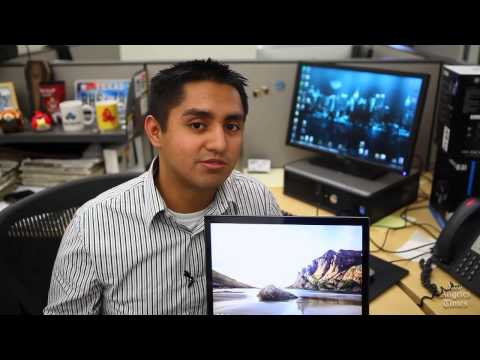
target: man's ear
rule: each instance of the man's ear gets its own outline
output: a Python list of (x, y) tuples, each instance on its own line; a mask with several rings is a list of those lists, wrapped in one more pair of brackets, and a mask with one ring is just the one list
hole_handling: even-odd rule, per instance
[(147, 115), (144, 122), (144, 129), (146, 134), (149, 139), (149, 140), (153, 147), (160, 149), (162, 146), (162, 134), (163, 136), (162, 130), (159, 123), (155, 118), (155, 117), (151, 115)]

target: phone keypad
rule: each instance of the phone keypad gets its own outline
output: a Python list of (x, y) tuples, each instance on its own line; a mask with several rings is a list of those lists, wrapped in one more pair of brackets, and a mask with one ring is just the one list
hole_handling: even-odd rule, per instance
[(475, 275), (476, 275), (480, 268), (480, 256), (473, 252), (469, 252), (463, 257), (458, 265), (455, 270), (460, 276), (465, 278), (470, 281), (472, 280)]

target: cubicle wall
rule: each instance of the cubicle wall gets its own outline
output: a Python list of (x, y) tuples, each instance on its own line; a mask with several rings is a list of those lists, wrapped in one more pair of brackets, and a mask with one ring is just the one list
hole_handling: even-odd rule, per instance
[(102, 79), (130, 79), (133, 75), (135, 73), (143, 69), (144, 65), (143, 63), (111, 62), (64, 62), (60, 63), (53, 63), (52, 68), (56, 80), (63, 80), (66, 84), (66, 95), (68, 99), (74, 99), (74, 90), (75, 81), (79, 80)]
[(424, 60), (425, 58), (423, 55), (419, 54), (413, 50), (402, 49), (394, 46), (397, 45), (372, 45), (372, 58), (377, 61), (382, 60), (394, 60), (392, 61), (411, 59), (420, 60)]
[[(120, 45), (69, 45), (69, 48), (72, 58), (75, 62), (96, 61), (120, 61)], [(24, 53), (15, 58), (6, 61), (6, 63), (20, 63), (25, 64), (29, 59), (34, 60), (42, 60), (52, 62), (58, 59), (57, 52), (52, 48), (45, 47), (39, 50), (33, 51), (30, 54)]]
[[(49, 62), (53, 73), (54, 80), (63, 80), (66, 84), (66, 99), (74, 99), (74, 85), (76, 80), (103, 79), (130, 79), (134, 73), (144, 68), (144, 63), (108, 62), (56, 62)], [(10, 81), (14, 83), (18, 101), (20, 108), (24, 113), (28, 114), (30, 107), (24, 64), (20, 63), (13, 63), (0, 65), (0, 82), (5, 82)]]
[[(245, 75), (249, 80), (247, 91), (249, 97), (250, 111), (247, 120), (245, 139), (240, 166), (246, 166), (248, 158), (264, 158), (271, 159), (273, 167), (282, 167), (289, 162), (314, 155), (311, 152), (286, 145), (286, 135), (297, 66), (297, 62), (236, 62), (229, 62), (233, 69)], [(354, 60), (356, 61), (324, 62), (353, 66), (372, 68), (377, 68), (430, 74), (430, 80), (415, 153), (432, 167), (434, 163), (434, 146), (430, 149), (432, 129), (434, 128), (435, 108), (440, 70), (442, 65), (440, 62), (410, 60), (390, 61), (376, 61)], [(114, 79), (129, 78), (137, 71), (146, 66), (150, 78), (160, 70), (171, 66), (170, 62), (147, 63), (131, 62), (92, 62), (88, 63), (68, 62), (57, 63), (53, 62), (52, 67), (56, 79), (66, 81), (67, 87), (67, 98), (73, 98), (75, 81), (81, 79)], [(21, 109), (28, 109), (28, 97), (23, 65), (8, 64), (0, 66), (0, 81), (11, 81), (15, 83)], [(260, 90), (264, 87), (269, 89), (268, 95), (260, 91), (259, 97), (252, 96), (255, 90)]]
[[(66, 93), (67, 99), (73, 99), (75, 95), (75, 81), (80, 80), (107, 79), (130, 79), (137, 72), (145, 68), (145, 63), (129, 62), (85, 62), (81, 63), (75, 62), (65, 62), (61, 63), (52, 64), (52, 68), (56, 79), (65, 81), (66, 85)], [(141, 136), (144, 160), (147, 164), (152, 158), (152, 149), (144, 135)]]
[(57, 53), (54, 49), (48, 48), (44, 48), (39, 50), (30, 52), (30, 54), (26, 53), (20, 55), (15, 58), (10, 59), (5, 62), (7, 64), (25, 64), (29, 60), (42, 60), (47, 62), (51, 62), (57, 59)]
[[(114, 62), (50, 62), (54, 79), (65, 81), (66, 87), (66, 100), (74, 99), (75, 93), (75, 81), (80, 80), (107, 79), (129, 79), (137, 72), (145, 68), (145, 63)], [(21, 109), (27, 117), (30, 110), (30, 104), (25, 76), (24, 64), (19, 63), (0, 64), (0, 82), (10, 81), (14, 82), (18, 101)], [(143, 153), (147, 162), (151, 159), (152, 155), (151, 147), (145, 137), (142, 136)]]
[(30, 111), (30, 104), (28, 91), (25, 74), (25, 69), (23, 64), (8, 64), (0, 65), (0, 82), (13, 82), (18, 103), (20, 108), (22, 112), (27, 113)]

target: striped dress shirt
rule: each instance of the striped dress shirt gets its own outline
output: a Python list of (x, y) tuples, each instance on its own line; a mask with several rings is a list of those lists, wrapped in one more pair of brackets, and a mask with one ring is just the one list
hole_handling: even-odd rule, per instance
[[(146, 172), (131, 180), (102, 193), (79, 208), (66, 230), (61, 242), (53, 269), (47, 305), (43, 314), (207, 314), (204, 227), (202, 222), (191, 230), (178, 223), (167, 209), (165, 203), (155, 185), (154, 179), (158, 173), (158, 157)], [(279, 216), (281, 212), (272, 194), (262, 183), (237, 171), (233, 172), (219, 188), (206, 215), (234, 215)], [(195, 281), (189, 288), (189, 279), (184, 276), (186, 270)]]

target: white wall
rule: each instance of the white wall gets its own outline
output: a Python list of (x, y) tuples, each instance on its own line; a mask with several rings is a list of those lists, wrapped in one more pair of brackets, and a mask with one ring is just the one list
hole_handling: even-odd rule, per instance
[(408, 49), (404, 49), (399, 45), (373, 45), (373, 58), (381, 60), (390, 59), (423, 59), (423, 56), (417, 54), (413, 51)]
[(469, 58), (467, 62), (470, 64), (480, 64), (480, 57), (479, 59), (480, 53), (480, 45), (471, 45)]
[(299, 60), (342, 60), (351, 58), (352, 45), (257, 45), (257, 56), (258, 60), (290, 60), (294, 61)]
[[(464, 45), (415, 45), (415, 48), (425, 53), (439, 56), (446, 57), (460, 61), (464, 61), (463, 58)], [(470, 49), (469, 58), (465, 61), (470, 64), (478, 64), (479, 45), (470, 45)]]
[(415, 48), (428, 54), (434, 55), (451, 58), (457, 60), (462, 60), (463, 50), (463, 45), (415, 45)]
[(197, 59), (201, 59), (210, 57), (217, 60), (256, 60), (256, 45), (120, 45), (120, 59), (123, 61), (171, 61)]
[(47, 45), (18, 45), (17, 46), (17, 47), (19, 55), (27, 54), (27, 46), (29, 47), (30, 52), (32, 52), (40, 50)]

